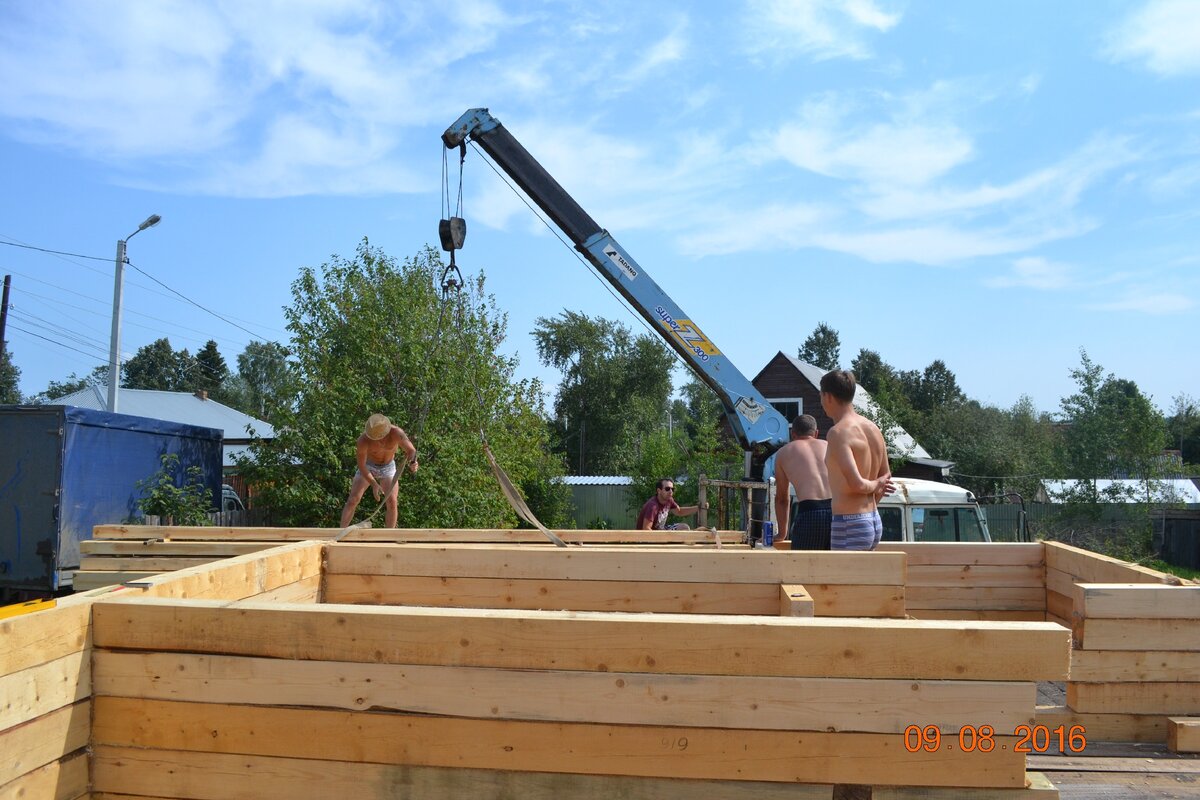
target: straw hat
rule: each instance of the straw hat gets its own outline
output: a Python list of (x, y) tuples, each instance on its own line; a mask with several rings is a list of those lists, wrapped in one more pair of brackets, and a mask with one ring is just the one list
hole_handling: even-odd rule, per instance
[(388, 417), (382, 414), (377, 413), (370, 416), (364, 428), (364, 434), (369, 438), (373, 440), (380, 440), (387, 436), (391, 429), (391, 423)]

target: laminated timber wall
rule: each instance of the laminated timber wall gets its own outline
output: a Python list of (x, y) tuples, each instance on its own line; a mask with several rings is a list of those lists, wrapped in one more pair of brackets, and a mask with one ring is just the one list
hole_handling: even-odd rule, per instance
[[(280, 528), (260, 527), (100, 525), (94, 527), (92, 540), (81, 542), (81, 566), (74, 576), (74, 589), (81, 591), (138, 580), (157, 574), (205, 564), (220, 559), (269, 549), (287, 541), (332, 540), (341, 532), (336, 528)], [(502, 529), (357, 529), (348, 534), (346, 541), (457, 543), (473, 542), (541, 544), (547, 541), (539, 531)], [(704, 531), (607, 531), (561, 530), (556, 534), (571, 544), (627, 544), (743, 546), (745, 533), (738, 531), (722, 531), (715, 534)]]
[(93, 696), (93, 663), (92, 610), (96, 600), (126, 595), (151, 598), (206, 597), (228, 602), (249, 598), (285, 598), (293, 602), (317, 599), (322, 554), (318, 543), (283, 546), (269, 558), (249, 556), (153, 579), (138, 588), (101, 589), (60, 599), (54, 607), (0, 621), (0, 798), (72, 800), (88, 796), (89, 766), (86, 749), (92, 736)]
[[(379, 585), (389, 578), (428, 577), (579, 583), (621, 581), (627, 592), (659, 604), (662, 594), (639, 592), (641, 583), (773, 585), (776, 595), (760, 616), (371, 605), (273, 602), (119, 597), (94, 602), (93, 795), (205, 798), (322, 796), (456, 798), (461, 797), (826, 798), (836, 783), (988, 789), (981, 797), (1052, 797), (1045, 787), (1027, 790), (1023, 755), (1013, 752), (1014, 737), (1001, 733), (990, 753), (906, 751), (902, 733), (909, 724), (936, 725), (952, 737), (964, 726), (991, 725), (1000, 733), (1034, 721), (1035, 680), (1065, 678), (1070, 637), (1060, 626), (1037, 622), (938, 621), (781, 616), (783, 586), (805, 585), (815, 605), (833, 609), (850, 590), (821, 591), (803, 580), (816, 575), (833, 586), (890, 586), (903, 577), (903, 554), (744, 552), (642, 547), (637, 549), (325, 544), (325, 591), (335, 593), (344, 575)], [(368, 593), (355, 598), (376, 603), (392, 597), (378, 585)], [(962, 790), (929, 788), (923, 797), (959, 797)], [(557, 605), (576, 596), (550, 592)]]

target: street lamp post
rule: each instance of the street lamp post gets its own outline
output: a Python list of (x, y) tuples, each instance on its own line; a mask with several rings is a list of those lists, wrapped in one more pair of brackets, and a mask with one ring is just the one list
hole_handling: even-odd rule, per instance
[(126, 239), (118, 240), (116, 253), (113, 309), (109, 367), (107, 405), (110, 412), (118, 412), (118, 389), (120, 377), (120, 329), (124, 266), (126, 262), (126, 242), (139, 232), (158, 224), (161, 220), (160, 215), (154, 214), (149, 217), (130, 235)]

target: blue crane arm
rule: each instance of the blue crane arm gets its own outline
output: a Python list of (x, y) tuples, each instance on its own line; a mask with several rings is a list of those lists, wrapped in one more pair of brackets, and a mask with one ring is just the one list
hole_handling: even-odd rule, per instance
[(468, 141), (475, 142), (571, 240), (587, 259), (719, 396), (735, 434), (747, 449), (763, 446), (770, 451), (788, 442), (788, 421), (759, 393), (755, 387), (611, 235), (599, 225), (485, 108), (470, 109), (441, 135), (446, 148), (456, 148)]

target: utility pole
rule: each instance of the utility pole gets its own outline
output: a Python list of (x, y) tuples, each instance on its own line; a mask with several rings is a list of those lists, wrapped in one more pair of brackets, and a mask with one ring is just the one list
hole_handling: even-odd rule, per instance
[(11, 275), (5, 275), (3, 282), (3, 287), (2, 300), (0, 300), (0, 348), (4, 348), (6, 345), (5, 335), (8, 312), (10, 287), (11, 283)]
[(123, 290), (123, 274), (126, 261), (126, 241), (141, 231), (158, 224), (162, 218), (155, 213), (145, 220), (134, 232), (124, 239), (118, 239), (115, 262), (114, 292), (107, 399), (107, 410), (114, 413), (118, 411), (118, 390), (120, 379), (120, 360), (119, 355), (120, 345), (121, 309)]

